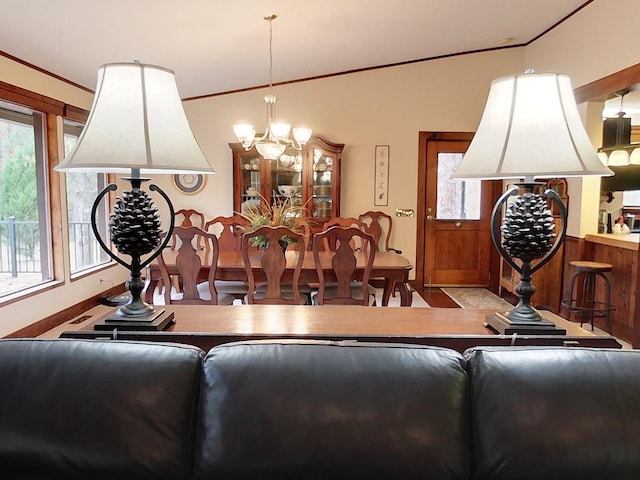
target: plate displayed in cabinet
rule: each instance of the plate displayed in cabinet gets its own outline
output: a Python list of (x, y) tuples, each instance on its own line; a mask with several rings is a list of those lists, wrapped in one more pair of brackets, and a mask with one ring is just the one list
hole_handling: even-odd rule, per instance
[(324, 172), (328, 167), (328, 165), (325, 159), (324, 158), (320, 158), (316, 164), (315, 166), (315, 170), (320, 172)]

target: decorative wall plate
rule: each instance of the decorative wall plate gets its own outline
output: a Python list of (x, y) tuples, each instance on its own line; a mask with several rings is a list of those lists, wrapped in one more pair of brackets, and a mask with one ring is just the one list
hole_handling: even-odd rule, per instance
[(188, 194), (194, 194), (200, 191), (204, 186), (206, 181), (206, 177), (202, 174), (176, 174), (172, 175), (173, 182), (177, 189), (183, 193)]

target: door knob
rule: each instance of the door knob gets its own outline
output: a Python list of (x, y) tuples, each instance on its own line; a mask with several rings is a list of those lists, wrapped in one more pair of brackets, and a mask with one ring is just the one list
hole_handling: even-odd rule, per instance
[(456, 228), (460, 228), (461, 227), (461, 223), (460, 222), (456, 222), (455, 225)]
[(426, 218), (427, 221), (429, 221), (433, 220), (433, 216), (431, 215), (427, 215)]

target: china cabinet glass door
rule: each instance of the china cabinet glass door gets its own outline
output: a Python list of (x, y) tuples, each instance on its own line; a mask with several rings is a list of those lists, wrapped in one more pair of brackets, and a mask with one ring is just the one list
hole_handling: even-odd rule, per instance
[(262, 158), (255, 152), (247, 152), (247, 155), (240, 161), (240, 185), (241, 207), (240, 212), (243, 213), (249, 205), (259, 205), (262, 187), (261, 174), (261, 164)]
[(262, 197), (273, 205), (288, 201), (295, 205), (303, 206), (314, 230), (320, 230), (324, 222), (329, 219), (340, 215), (340, 163), (344, 144), (335, 144), (315, 134), (300, 152), (290, 147), (278, 160), (267, 160), (261, 157), (254, 148), (246, 152), (240, 143), (230, 143), (233, 155), (233, 175), (234, 179), (233, 198), (234, 212), (243, 213), (248, 207), (259, 205)]
[(273, 203), (281, 203), (286, 201), (293, 205), (299, 206), (303, 205), (303, 181), (302, 172), (303, 161), (302, 152), (296, 150), (292, 148), (287, 150), (279, 159), (270, 161), (270, 168), (271, 184), (272, 188), (271, 195)]
[(333, 175), (334, 165), (333, 158), (325, 154), (320, 148), (314, 147), (312, 151), (313, 159), (312, 185), (313, 193), (313, 206), (311, 214), (313, 218), (332, 218), (333, 194)]

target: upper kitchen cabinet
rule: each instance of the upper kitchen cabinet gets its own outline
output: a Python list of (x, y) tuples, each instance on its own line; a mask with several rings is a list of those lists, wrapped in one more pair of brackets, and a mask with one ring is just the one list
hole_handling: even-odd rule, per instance
[(344, 145), (331, 142), (320, 136), (314, 134), (300, 152), (290, 148), (277, 160), (268, 160), (259, 155), (254, 146), (247, 152), (240, 143), (229, 143), (233, 156), (233, 203), (234, 211), (242, 213), (249, 206), (259, 204), (261, 196), (272, 204), (290, 200), (294, 205), (304, 206), (311, 225), (314, 229), (319, 229), (326, 220), (340, 215), (340, 172), (342, 153)]

